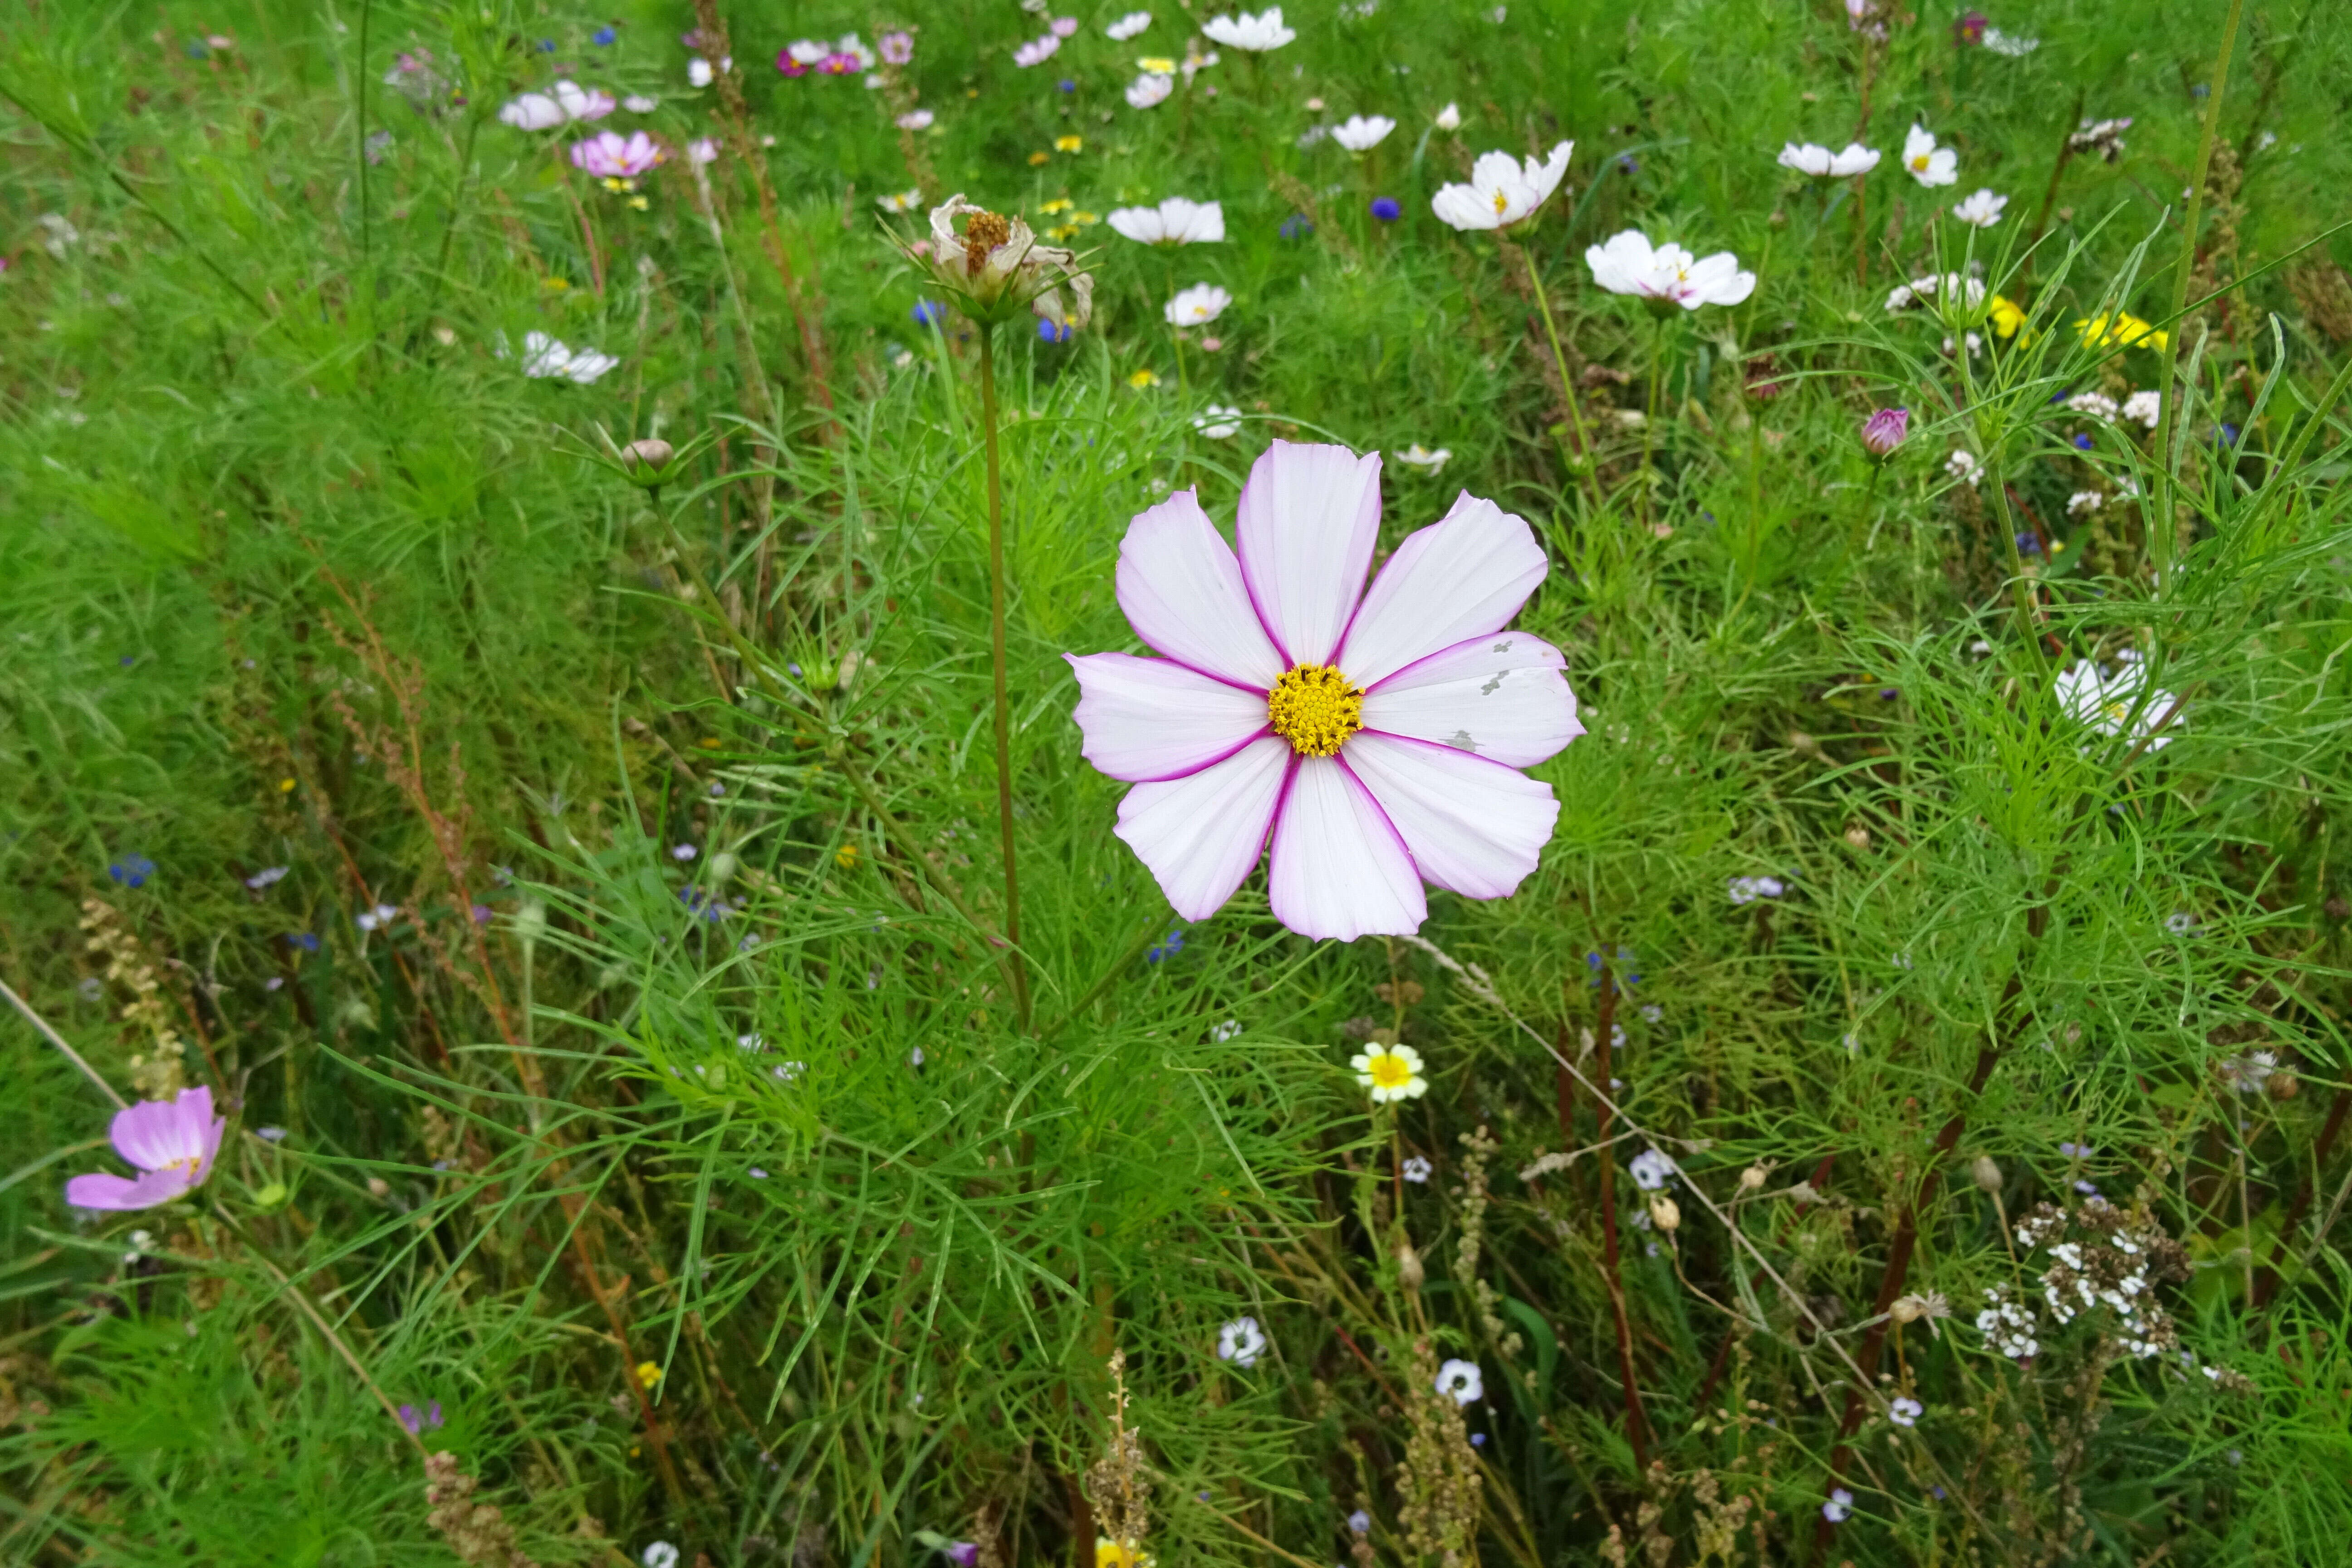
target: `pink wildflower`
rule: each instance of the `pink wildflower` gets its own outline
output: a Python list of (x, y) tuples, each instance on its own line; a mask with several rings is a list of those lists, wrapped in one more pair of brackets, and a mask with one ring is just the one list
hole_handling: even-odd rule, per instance
[(116, 1152), (142, 1173), (134, 1179), (99, 1172), (75, 1176), (66, 1184), (67, 1202), (79, 1208), (124, 1211), (153, 1207), (184, 1195), (205, 1181), (219, 1148), (226, 1121), (215, 1115), (210, 1088), (183, 1089), (173, 1101), (142, 1101), (117, 1112), (110, 1130)]
[(575, 166), (599, 178), (632, 178), (647, 172), (666, 160), (667, 152), (642, 130), (625, 138), (611, 131), (572, 143), (570, 156)]
[(1882, 458), (1889, 455), (1905, 441), (1907, 434), (1908, 411), (1906, 407), (1876, 410), (1866, 420), (1861, 437), (1862, 444), (1872, 454)]

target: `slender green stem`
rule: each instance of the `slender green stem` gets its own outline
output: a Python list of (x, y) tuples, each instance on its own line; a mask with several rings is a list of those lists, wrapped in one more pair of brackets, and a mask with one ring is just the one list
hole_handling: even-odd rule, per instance
[(1653, 458), (1654, 434), (1660, 416), (1664, 366), (1664, 348), (1667, 319), (1662, 315), (1654, 315), (1650, 384), (1643, 428), (1642, 479), (1643, 487), (1640, 508), (1640, 520), (1645, 530), (1650, 522), (1652, 492), (1656, 489)]
[(1024, 1032), (1031, 1027), (1032, 1007), (1024, 956), (1021, 951), (1020, 905), (1015, 847), (1005, 619), (1006, 593), (997, 405), (992, 352), (992, 324), (980, 323), (978, 337), (990, 558), (991, 639), (994, 740), (1002, 860), (1005, 888), (1005, 938), (1009, 944), (1007, 965), (1018, 1026)]
[(127, 1102), (122, 1098), (72, 1046), (4, 981), (0, 981), (0, 997), (13, 1006), (53, 1046), (120, 1109), (127, 1109)]
[(1599, 502), (1596, 458), (1589, 432), (1581, 417), (1580, 407), (1532, 247), (1522, 245), (1521, 249), (1560, 380), (1564, 397), (1576, 439), (1577, 450), (1570, 454), (1572, 469), (1583, 477), (1591, 501), (1597, 511)]
[(2195, 259), (2205, 189), (2235, 41), (2244, 8), (2244, 0), (2231, 0), (2210, 90), (2189, 188), (2180, 249), (2175, 270), (2169, 322), (2161, 361), (2159, 421), (2157, 436), (2157, 482), (2153, 516), (2158, 551), (2157, 588), (2159, 595), (2169, 586), (2177, 546), (2174, 493), (2177, 482), (2173, 441), (2181, 394), (2175, 381), (2185, 306)]

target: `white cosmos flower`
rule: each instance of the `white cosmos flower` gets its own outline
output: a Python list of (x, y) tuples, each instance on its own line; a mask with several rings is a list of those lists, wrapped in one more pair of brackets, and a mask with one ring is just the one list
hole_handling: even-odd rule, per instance
[(622, 100), (622, 106), (632, 113), (651, 113), (659, 107), (659, 100), (646, 95), (633, 94)]
[(2144, 673), (2129, 661), (2111, 678), (2102, 673), (2095, 662), (2077, 661), (2057, 677), (2054, 692), (2062, 709), (2074, 720), (2108, 735), (2125, 735), (2154, 751), (2170, 743), (2179, 723), (2174, 693), (2147, 687)]
[[(698, 56), (688, 61), (688, 72), (690, 84), (698, 89), (709, 86), (715, 79), (712, 64), (707, 58)], [(725, 57), (719, 62), (718, 72), (731, 71), (731, 57)]]
[(500, 121), (515, 128), (530, 131), (549, 129), (564, 124), (569, 118), (560, 104), (551, 96), (536, 93), (523, 93), (502, 106), (498, 115)]
[(1253, 1365), (1265, 1352), (1269, 1342), (1255, 1318), (1245, 1316), (1223, 1325), (1220, 1331), (1217, 1352), (1220, 1358), (1244, 1368)]
[(1240, 407), (1211, 404), (1200, 414), (1193, 416), (1193, 426), (1203, 437), (1213, 439), (1229, 439), (1238, 433), (1244, 415)]
[(1864, 174), (1875, 167), (1882, 156), (1880, 153), (1853, 142), (1836, 153), (1817, 143), (1786, 143), (1776, 161), (1780, 165), (1816, 177), (1846, 177)]
[(1540, 163), (1531, 156), (1523, 162), (1504, 152), (1488, 152), (1475, 162), (1469, 184), (1446, 184), (1433, 197), (1433, 212), (1443, 221), (1460, 231), (1507, 229), (1531, 217), (1560, 184), (1572, 153), (1573, 142), (1560, 142)]
[(1267, 52), (1294, 41), (1297, 34), (1284, 25), (1282, 8), (1276, 5), (1258, 15), (1241, 14), (1213, 18), (1203, 24), (1201, 31), (1214, 43), (1253, 53)]
[[(568, 379), (582, 384), (591, 384), (619, 363), (618, 359), (589, 347), (576, 351), (543, 331), (532, 331), (524, 336), (521, 367), (527, 377)], [(506, 351), (501, 342), (499, 357), (504, 357)]]
[(1433, 476), (1440, 471), (1452, 456), (1450, 449), (1442, 447), (1432, 450), (1415, 442), (1405, 451), (1397, 455), (1400, 461), (1425, 470)]
[(1935, 135), (1915, 122), (1906, 134), (1903, 156), (1904, 166), (1921, 185), (1931, 187), (1952, 184), (1957, 181), (1957, 153), (1953, 149), (1938, 147)]
[(1980, 189), (1950, 209), (1950, 216), (1956, 220), (1979, 227), (1990, 227), (2000, 221), (2009, 199), (1988, 189)]
[(1700, 259), (1675, 243), (1655, 247), (1639, 230), (1621, 231), (1604, 244), (1589, 247), (1585, 256), (1596, 281), (1607, 291), (1675, 304), (1692, 311), (1706, 304), (1733, 306), (1748, 299), (1757, 282), (1755, 273), (1739, 269), (1735, 255), (1725, 250)]
[(568, 120), (591, 121), (603, 118), (614, 111), (617, 104), (613, 95), (600, 89), (584, 89), (570, 79), (559, 79), (552, 84), (551, 94)]
[[(719, 149), (715, 138), (704, 137), (691, 141), (687, 144), (686, 151), (690, 163), (696, 165), (707, 165), (715, 161), (719, 154)], [(919, 199), (920, 193), (915, 193)]]
[(1166, 246), (1222, 242), (1226, 238), (1223, 217), (1219, 202), (1197, 203), (1180, 196), (1171, 196), (1153, 207), (1116, 208), (1108, 215), (1108, 222), (1118, 234), (1141, 243)]
[(1232, 296), (1223, 288), (1212, 284), (1199, 284), (1178, 292), (1164, 308), (1164, 317), (1171, 326), (1181, 327), (1204, 325), (1215, 320), (1232, 303)]
[(1106, 26), (1106, 35), (1114, 41), (1125, 42), (1138, 36), (1150, 25), (1151, 13), (1139, 11), (1127, 14)]
[(1387, 136), (1395, 127), (1396, 122), (1388, 117), (1351, 115), (1346, 121), (1331, 128), (1331, 137), (1351, 153), (1360, 153), (1368, 151)]
[(1125, 89), (1125, 98), (1133, 109), (1145, 110), (1160, 104), (1171, 95), (1174, 84), (1171, 76), (1144, 71)]
[(1462, 115), (1457, 103), (1449, 101), (1434, 117), (1433, 125), (1438, 130), (1450, 132), (1458, 130), (1462, 122)]
[(894, 121), (895, 125), (899, 129), (914, 132), (929, 129), (935, 121), (934, 112), (926, 109), (917, 109), (899, 115)]
[(1062, 41), (1058, 35), (1050, 32), (1022, 45), (1014, 50), (1012, 58), (1016, 67), (1025, 68), (1040, 64), (1058, 51)]
[(1238, 502), (1238, 560), (1188, 489), (1136, 516), (1121, 545), (1118, 600), (1139, 639), (1163, 657), (1071, 656), (1083, 695), (1076, 711), (1085, 758), (1107, 775), (1135, 785), (1121, 801), (1116, 833), (1139, 856), (1184, 920), (1204, 920), (1223, 905), (1271, 846), (1267, 889), (1276, 919), (1314, 939), (1412, 933), (1426, 917), (1424, 881), (1475, 900), (1507, 897), (1534, 868), (1559, 809), (1548, 785), (1522, 774), (1583, 732), (1556, 647), (1506, 626), (1549, 570), (1527, 522), (1485, 500), (1462, 495), (1444, 520), (1406, 538), (1366, 592), (1380, 527), (1379, 456), (1276, 440), (1255, 462)]
[(914, 211), (922, 204), (922, 194), (919, 187), (898, 193), (889, 194), (877, 198), (877, 205), (884, 210), (892, 213), (903, 213)]
[(1465, 1360), (1449, 1359), (1441, 1367), (1434, 1384), (1436, 1392), (1453, 1398), (1458, 1405), (1465, 1406), (1483, 1398), (1483, 1373), (1475, 1363)]

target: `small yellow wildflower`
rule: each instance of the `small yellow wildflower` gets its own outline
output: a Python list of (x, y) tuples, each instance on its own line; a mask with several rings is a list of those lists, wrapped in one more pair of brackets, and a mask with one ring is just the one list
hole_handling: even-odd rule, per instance
[(1128, 379), (1128, 383), (1131, 387), (1140, 390), (1159, 384), (1160, 378), (1150, 368), (1141, 368), (1131, 374)]
[(2013, 302), (1997, 294), (1991, 298), (1990, 308), (1990, 322), (1998, 335), (2005, 339), (2015, 335), (2025, 321), (2024, 312)]
[(1076, 135), (1066, 135), (1055, 139), (1055, 146), (1057, 151), (1072, 153), (1081, 152), (1083, 145), (1083, 139)]
[(1042, 215), (1050, 216), (1071, 210), (1075, 204), (1071, 199), (1065, 197), (1052, 199), (1041, 204), (1039, 210)]
[(649, 210), (649, 202), (646, 196), (640, 195), (631, 197), (628, 205), (635, 210), (642, 211)]
[(542, 279), (542, 286), (551, 291), (565, 291), (571, 287), (566, 279), (557, 277), (547, 277)]
[(1029, 155), (1028, 162), (1031, 166), (1039, 166), (1045, 164), (1050, 161), (1050, 153), (1040, 151)]
[(1149, 1568), (1157, 1561), (1150, 1555), (1143, 1552), (1139, 1542), (1132, 1541), (1122, 1543), (1105, 1537), (1098, 1537), (1096, 1551), (1096, 1568)]
[(2167, 334), (2155, 329), (2147, 321), (2126, 312), (2118, 311), (2111, 318), (2105, 313), (2074, 323), (2078, 334), (2094, 346), (2105, 347), (2116, 345), (2145, 347), (2160, 352), (2167, 346)]
[(845, 842), (837, 848), (835, 858), (838, 865), (845, 868), (855, 868), (858, 860), (858, 849), (856, 844)]
[(1144, 72), (1158, 75), (1173, 75), (1177, 68), (1177, 63), (1172, 58), (1161, 57), (1141, 57), (1137, 61), (1138, 68)]
[(651, 1389), (660, 1382), (663, 1373), (659, 1365), (652, 1361), (640, 1363), (635, 1369), (636, 1377), (646, 1388)]
[(291, 793), (297, 786), (297, 780), (290, 776), (280, 780), (278, 788), (281, 794)]
[(1075, 226), (1088, 226), (1096, 225), (1101, 221), (1097, 214), (1081, 209), (1071, 213), (1071, 222)]

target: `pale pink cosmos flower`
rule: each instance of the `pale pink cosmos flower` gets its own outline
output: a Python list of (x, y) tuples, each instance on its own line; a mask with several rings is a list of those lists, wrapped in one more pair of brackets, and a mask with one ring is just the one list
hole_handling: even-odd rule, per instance
[(649, 171), (667, 159), (667, 152), (644, 131), (637, 131), (626, 138), (608, 131), (573, 143), (569, 153), (575, 166), (599, 178), (633, 178)]
[(1111, 210), (1107, 218), (1113, 230), (1136, 242), (1161, 246), (1177, 246), (1198, 243), (1222, 243), (1226, 237), (1221, 202), (1197, 203), (1183, 197), (1171, 195), (1154, 207), (1126, 207)]
[(1864, 174), (1874, 168), (1882, 156), (1878, 152), (1853, 142), (1838, 153), (1820, 144), (1787, 142), (1776, 161), (1780, 165), (1814, 177), (1847, 177)]
[(1163, 657), (1069, 656), (1079, 680), (1083, 755), (1107, 775), (1129, 784), (1114, 831), (1139, 855), (1182, 918), (1203, 921), (1223, 905), (1270, 847), (1268, 890), (1275, 917), (1314, 939), (1413, 933), (1427, 916), (1423, 882), (1477, 900), (1507, 897), (1534, 868), (1559, 810), (1549, 787), (1523, 774), (1582, 733), (1559, 650), (1529, 635), (1502, 629), (1548, 573), (1548, 558), (1524, 521), (1465, 492), (1444, 520), (1406, 538), (1367, 592), (1364, 582), (1380, 534), (1380, 457), (1276, 440), (1257, 460), (1238, 500), (1238, 559), (1188, 489), (1136, 516), (1123, 541), (1117, 574), (1118, 599), (1139, 639)]
[(899, 129), (910, 131), (920, 131), (928, 129), (934, 123), (935, 118), (933, 111), (923, 109), (917, 109), (904, 113), (897, 117), (894, 122)]
[(143, 1101), (125, 1108), (113, 1118), (110, 1134), (117, 1152), (142, 1173), (134, 1179), (101, 1173), (79, 1174), (68, 1181), (65, 1195), (68, 1204), (79, 1208), (121, 1211), (150, 1208), (174, 1200), (201, 1184), (208, 1174), (221, 1143), (225, 1121), (215, 1114), (209, 1087), (184, 1089), (171, 1101)]
[(1076, 18), (1069, 16), (1053, 18), (1049, 26), (1051, 33), (1059, 38), (1067, 39), (1076, 34), (1079, 25)]
[(902, 66), (910, 62), (914, 49), (914, 41), (910, 34), (903, 30), (896, 30), (883, 33), (878, 41), (880, 58), (889, 64)]
[(1063, 39), (1050, 32), (1020, 46), (1013, 51), (1013, 62), (1017, 68), (1027, 68), (1042, 63), (1058, 51)]
[(500, 121), (515, 128), (529, 131), (550, 129), (566, 123), (569, 118), (556, 100), (550, 96), (537, 93), (523, 93), (502, 106), (498, 115)]
[(559, 79), (552, 84), (551, 90), (554, 99), (568, 119), (573, 121), (595, 121), (611, 114), (617, 106), (614, 96), (601, 89), (585, 89), (570, 79)]
[(1735, 255), (1725, 250), (1700, 259), (1673, 242), (1654, 247), (1639, 230), (1627, 230), (1587, 249), (1586, 258), (1596, 282), (1607, 291), (1641, 297), (1662, 308), (1675, 303), (1691, 311), (1706, 304), (1734, 305), (1748, 300), (1756, 284), (1756, 274), (1739, 268)]

